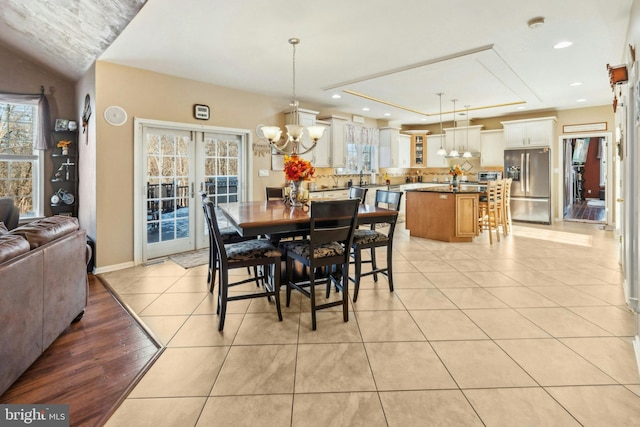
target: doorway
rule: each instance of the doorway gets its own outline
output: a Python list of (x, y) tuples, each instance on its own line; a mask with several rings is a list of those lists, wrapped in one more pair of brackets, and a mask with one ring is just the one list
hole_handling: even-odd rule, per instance
[(248, 161), (249, 131), (244, 130), (190, 125), (141, 119), (136, 119), (135, 133), (135, 187), (144, 190), (135, 194), (134, 248), (136, 265), (151, 259), (208, 247), (208, 238), (200, 201), (199, 190), (209, 194), (216, 204), (243, 200), (247, 189), (245, 183), (249, 168)]
[(608, 136), (599, 134), (594, 135), (562, 136), (563, 193), (562, 206), (563, 221), (568, 221), (609, 224), (608, 206), (610, 197), (608, 181), (609, 173), (609, 163)]

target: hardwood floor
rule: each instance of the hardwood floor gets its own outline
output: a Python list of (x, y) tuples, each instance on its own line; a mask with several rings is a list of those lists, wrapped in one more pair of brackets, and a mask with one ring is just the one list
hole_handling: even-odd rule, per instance
[(0, 403), (70, 404), (70, 426), (100, 426), (117, 407), (138, 379), (161, 353), (161, 347), (120, 304), (97, 276), (89, 275), (89, 301), (86, 313), (82, 320), (69, 326), (63, 333), (0, 398)]
[(604, 206), (588, 206), (588, 201), (583, 201), (580, 203), (571, 204), (568, 214), (564, 218), (565, 220), (572, 221), (595, 222), (606, 222), (606, 212)]

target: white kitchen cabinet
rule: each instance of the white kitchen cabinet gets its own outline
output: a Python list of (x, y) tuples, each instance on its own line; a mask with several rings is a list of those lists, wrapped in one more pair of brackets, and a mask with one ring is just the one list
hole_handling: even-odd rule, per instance
[(396, 157), (398, 161), (397, 167), (402, 168), (409, 168), (411, 165), (411, 139), (410, 135), (403, 134), (399, 134), (398, 141), (398, 145), (396, 153)]
[(499, 129), (497, 130), (492, 130), (482, 131), (480, 135), (480, 142), (481, 164), (483, 166), (491, 166), (502, 167), (504, 163), (504, 150), (505, 146), (504, 141), (504, 131)]
[[(302, 109), (297, 109), (299, 110), (285, 113), (285, 120), (286, 124), (298, 124), (305, 127), (314, 126), (316, 125), (316, 117), (318, 113), (317, 111)], [(307, 132), (304, 132), (300, 144), (308, 147), (311, 145), (311, 141)], [(313, 152), (315, 149), (307, 153), (299, 156), (309, 161), (313, 162)], [(300, 150), (305, 150), (301, 145)]]
[(426, 165), (427, 167), (440, 168), (447, 167), (447, 161), (444, 155), (440, 155), (437, 153), (441, 146), (446, 149), (442, 136), (443, 135), (430, 135), (427, 141), (427, 154)]
[(475, 125), (473, 126), (461, 126), (453, 128), (445, 128), (446, 142), (445, 146), (448, 147), (449, 152), (454, 146), (461, 156), (465, 151), (469, 151), (476, 157), (480, 151), (480, 132), (483, 126), (481, 125)]
[(322, 137), (318, 141), (316, 146), (311, 153), (312, 157), (311, 161), (314, 167), (331, 167), (331, 127), (328, 123), (323, 121), (317, 120), (316, 122), (316, 126), (321, 126), (325, 128)]
[(505, 148), (535, 147), (549, 147), (553, 143), (556, 117), (546, 117), (544, 118), (532, 119), (501, 122), (504, 128), (504, 132)]
[(324, 116), (319, 119), (329, 124), (329, 139), (327, 144), (330, 148), (330, 167), (338, 168), (342, 168), (346, 167), (347, 150), (345, 134), (346, 130), (347, 118), (335, 115)]

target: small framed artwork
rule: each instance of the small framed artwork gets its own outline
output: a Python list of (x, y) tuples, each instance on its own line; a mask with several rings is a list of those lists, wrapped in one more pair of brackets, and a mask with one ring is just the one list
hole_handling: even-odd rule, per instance
[(194, 107), (194, 118), (200, 120), (208, 120), (210, 117), (210, 111), (209, 106), (200, 104), (195, 104)]
[(68, 130), (68, 123), (69, 121), (65, 119), (56, 119), (55, 124), (55, 131), (64, 131)]

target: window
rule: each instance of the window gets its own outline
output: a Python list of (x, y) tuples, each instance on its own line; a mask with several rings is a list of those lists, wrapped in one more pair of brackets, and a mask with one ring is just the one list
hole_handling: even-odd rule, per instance
[(41, 179), (43, 166), (42, 151), (34, 150), (38, 129), (37, 121), (38, 107), (34, 105), (7, 103), (0, 102), (0, 196), (12, 197), (19, 208), (21, 218), (43, 216), (41, 197), (43, 184)]

